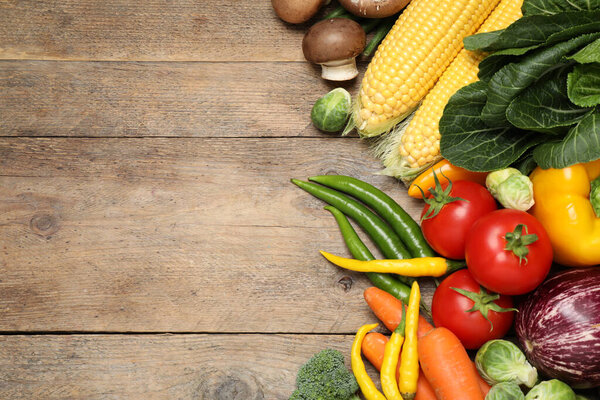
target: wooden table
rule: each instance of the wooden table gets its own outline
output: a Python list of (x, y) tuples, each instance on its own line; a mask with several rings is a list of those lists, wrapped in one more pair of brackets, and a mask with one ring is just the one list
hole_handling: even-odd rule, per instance
[[(307, 26), (288, 26), (276, 18), (268, 1), (172, 0), (0, 0), (0, 399), (288, 399), (298, 367), (320, 348), (333, 347), (348, 355), (354, 332), (361, 324), (376, 321), (361, 297), (369, 283), (363, 275), (338, 269), (320, 258), (319, 248), (348, 256), (335, 222), (318, 201), (289, 183), (291, 177), (338, 173), (365, 179), (390, 193), (415, 217), (421, 205), (406, 196), (404, 187), (394, 179), (375, 175), (381, 165), (367, 153), (368, 146), (357, 138), (323, 134), (310, 125), (309, 114), (313, 101), (336, 85), (320, 80), (318, 69), (304, 61), (300, 44)], [(344, 85), (355, 92), (360, 81)]]

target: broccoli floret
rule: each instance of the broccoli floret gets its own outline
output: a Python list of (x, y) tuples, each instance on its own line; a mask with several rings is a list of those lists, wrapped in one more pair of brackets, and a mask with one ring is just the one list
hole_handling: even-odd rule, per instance
[(341, 352), (331, 349), (326, 349), (316, 354), (305, 364), (299, 370), (296, 381), (297, 390), (293, 392), (289, 400), (360, 400), (356, 393), (359, 388), (358, 384), (354, 376), (346, 367), (344, 363), (344, 358)]

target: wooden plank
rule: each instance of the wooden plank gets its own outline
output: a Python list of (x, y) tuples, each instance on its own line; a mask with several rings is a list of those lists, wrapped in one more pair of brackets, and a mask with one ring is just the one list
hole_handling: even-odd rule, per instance
[(229, 400), (287, 400), (293, 390), (298, 368), (315, 353), (325, 348), (338, 349), (348, 357), (353, 336), (329, 335), (95, 335), (69, 335), (61, 336), (46, 335), (42, 336), (0, 336), (0, 398), (7, 399), (170, 399)]
[[(324, 136), (310, 122), (310, 110), (315, 100), (336, 86), (319, 78), (312, 67), (304, 63), (86, 63), (3, 61), (0, 66), (0, 136), (198, 136), (202, 137), (287, 136)], [(355, 90), (359, 82), (353, 81), (344, 85), (350, 90)]]
[(309, 25), (293, 26), (280, 21), (273, 12), (270, 1), (175, 0), (149, 0), (145, 1), (115, 0), (96, 1), (92, 0), (38, 0), (34, 1), (4, 0), (0, 2), (0, 59), (162, 61), (304, 61), (301, 46), (302, 37)]
[[(404, 188), (394, 179), (374, 175), (379, 164), (367, 156), (365, 144), (357, 139), (195, 139), (151, 138), (129, 139), (5, 138), (0, 140), (0, 303), (0, 331), (130, 331), (177, 332), (353, 332), (360, 324), (374, 319), (362, 300), (362, 290), (369, 284), (363, 276), (338, 269), (324, 261), (317, 252), (321, 249), (348, 254), (334, 222), (321, 203), (292, 185), (288, 178), (339, 172), (367, 180), (393, 195), (415, 217), (421, 203), (406, 196)], [(427, 299), (431, 295), (431, 286), (423, 288)], [(347, 275), (353, 284), (350, 289), (344, 284)]]

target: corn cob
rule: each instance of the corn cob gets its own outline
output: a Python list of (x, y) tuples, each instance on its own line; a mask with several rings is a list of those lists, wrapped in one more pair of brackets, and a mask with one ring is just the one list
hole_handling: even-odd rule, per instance
[(500, 0), (412, 0), (378, 48), (368, 67), (362, 82), (358, 97), (355, 101), (352, 120), (345, 133), (355, 126), (361, 136), (371, 137), (387, 132), (412, 112), (463, 47), (463, 38), (475, 32)]
[[(485, 57), (485, 53), (469, 51), (462, 49), (428, 94), (412, 117), (404, 123), (395, 128), (386, 138), (377, 145), (376, 152), (381, 157), (386, 168), (382, 173), (408, 180), (425, 168), (441, 158), (440, 153), (440, 133), (438, 127), (439, 122), (446, 104), (452, 95), (461, 88), (477, 80), (478, 64)], [(523, 0), (502, 0), (480, 27), (477, 33), (488, 32), (503, 29), (521, 17), (521, 7)]]

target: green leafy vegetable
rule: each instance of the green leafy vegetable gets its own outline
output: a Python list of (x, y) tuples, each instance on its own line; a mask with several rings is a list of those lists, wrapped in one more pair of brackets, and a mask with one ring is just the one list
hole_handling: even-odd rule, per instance
[(518, 161), (513, 164), (515, 168), (516, 168), (524, 175), (529, 175), (537, 166), (537, 164), (533, 158), (533, 149), (529, 149), (526, 153), (524, 153)]
[(568, 89), (568, 96), (571, 101), (576, 104), (583, 107), (591, 107), (600, 104), (600, 63), (587, 64), (577, 65), (569, 75), (567, 83)]
[(600, 39), (597, 40), (589, 44), (585, 47), (572, 56), (567, 57), (583, 64), (586, 63), (600, 62)]
[(488, 83), (494, 73), (495, 73), (506, 64), (513, 62), (518, 61), (518, 57), (530, 51), (540, 47), (542, 45), (534, 45), (529, 47), (499, 50), (488, 56), (480, 62), (479, 67), (478, 78)]
[(486, 102), (486, 93), (487, 85), (483, 82), (476, 82), (472, 84), (462, 88), (450, 99), (439, 122), (439, 127), (441, 135), (441, 150), (442, 156), (454, 164), (473, 171), (487, 171), (505, 168), (518, 159), (528, 148), (541, 142), (541, 138), (532, 133), (517, 129), (511, 126), (496, 128), (489, 127), (480, 119), (480, 113)]
[(564, 133), (569, 129), (565, 127), (571, 126), (593, 111), (593, 109), (579, 107), (571, 102), (567, 94), (567, 80), (568, 68), (562, 68), (551, 72), (545, 79), (540, 80), (527, 88), (512, 101), (507, 108), (506, 113), (507, 120), (513, 125), (521, 129), (533, 130), (544, 133)]
[(508, 122), (506, 118), (506, 110), (511, 101), (528, 86), (532, 84), (545, 73), (554, 68), (562, 61), (563, 57), (580, 47), (600, 37), (600, 33), (577, 36), (570, 40), (556, 44), (550, 47), (540, 49), (530, 54), (525, 55), (519, 62), (511, 63), (501, 68), (490, 80), (486, 104), (482, 111), (481, 118), (490, 126), (496, 127), (505, 126)]
[(506, 55), (498, 54), (501, 52), (497, 52), (490, 55), (485, 58), (479, 63), (479, 67), (478, 78), (482, 81), (489, 83), (494, 74), (504, 66), (509, 63), (517, 61), (519, 57), (515, 57), (510, 55)]
[(538, 165), (543, 168), (563, 168), (578, 163), (593, 161), (600, 158), (600, 112), (597, 111), (585, 117), (575, 126), (570, 130), (564, 140), (555, 140), (541, 144), (534, 149), (533, 156)]
[(484, 32), (468, 36), (463, 39), (464, 47), (468, 50), (480, 50), (489, 48), (499, 41), (505, 29), (494, 31), (488, 32)]
[(565, 30), (570, 30), (572, 37), (578, 34), (595, 32), (594, 25), (600, 22), (600, 11), (580, 11), (578, 12), (568, 12), (552, 15), (535, 15), (521, 18), (503, 30), (494, 32), (477, 34), (467, 37), (463, 40), (466, 49), (473, 50), (493, 51), (507, 49), (528, 47), (538, 45), (556, 43), (560, 36), (555, 36), (552, 42), (547, 43), (548, 39), (554, 34), (558, 35)]
[(525, 16), (503, 30), (474, 35), (464, 39), (466, 49), (492, 52), (479, 65), (478, 82), (461, 89), (449, 100), (439, 124), (441, 154), (455, 165), (475, 171), (492, 171), (513, 166), (526, 175), (536, 164), (546, 168), (559, 168), (600, 158), (600, 137), (598, 123), (600, 112), (600, 0), (524, 0), (522, 9)]
[(600, 21), (598, 21), (574, 26), (552, 34), (548, 38), (545, 43), (545, 45), (550, 45), (570, 39), (582, 34), (594, 33), (600, 31)]
[(564, 12), (577, 10), (582, 11), (590, 11), (600, 9), (600, 0), (571, 0), (567, 1), (563, 0), (524, 0), (522, 7), (522, 11), (525, 16), (534, 15), (550, 15)]

